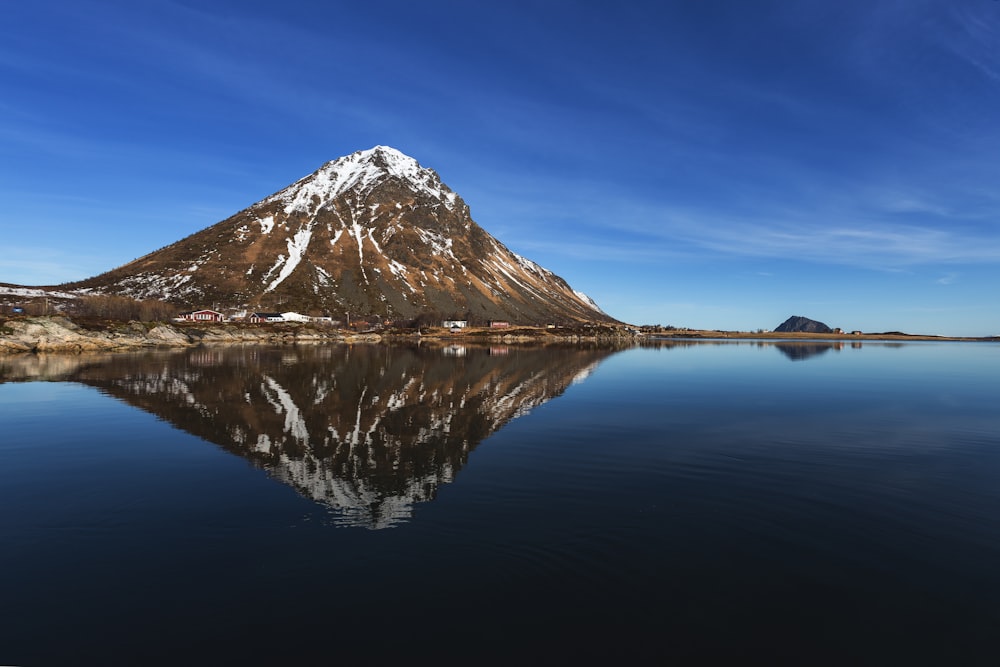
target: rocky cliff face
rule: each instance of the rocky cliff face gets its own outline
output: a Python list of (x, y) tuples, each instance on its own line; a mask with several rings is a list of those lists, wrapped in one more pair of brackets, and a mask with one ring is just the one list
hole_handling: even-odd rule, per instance
[(592, 300), (572, 289), (563, 279), (508, 249), (473, 221), (467, 204), (431, 171), (395, 149), (380, 146), (338, 159), (288, 187), (221, 222), (161, 250), (95, 278), (65, 286), (72, 289), (167, 300), (195, 308), (211, 304), (306, 311), (405, 318), (432, 311), (450, 317), (510, 320), (519, 323), (612, 321)]

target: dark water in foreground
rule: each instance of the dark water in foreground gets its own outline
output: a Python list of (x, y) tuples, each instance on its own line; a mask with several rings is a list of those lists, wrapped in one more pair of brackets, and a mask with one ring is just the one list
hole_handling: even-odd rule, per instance
[(395, 347), (222, 348), (98, 357), (0, 358), (0, 664), (521, 664), (770, 662), (778, 665), (997, 664), (1000, 642), (1000, 345), (952, 343), (824, 345), (680, 343), (620, 352), (579, 348), (422, 349)]

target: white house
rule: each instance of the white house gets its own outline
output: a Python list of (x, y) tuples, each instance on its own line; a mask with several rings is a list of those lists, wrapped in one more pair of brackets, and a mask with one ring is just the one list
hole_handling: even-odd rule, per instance
[(251, 323), (266, 323), (283, 322), (284, 320), (282, 314), (278, 313), (255, 312), (250, 315), (248, 319)]

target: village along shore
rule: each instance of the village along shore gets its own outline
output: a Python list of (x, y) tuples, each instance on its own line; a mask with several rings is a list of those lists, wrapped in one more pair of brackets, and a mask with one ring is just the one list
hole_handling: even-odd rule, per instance
[(188, 323), (91, 321), (78, 322), (64, 316), (26, 316), (0, 321), (0, 354), (37, 353), (77, 353), (97, 351), (123, 351), (139, 349), (189, 347), (211, 344), (371, 343), (383, 341), (428, 341), (483, 343), (515, 343), (630, 342), (638, 337), (638, 330), (627, 325), (587, 324), (571, 327), (526, 327), (514, 326), (501, 330), (485, 328), (464, 328), (459, 331), (444, 327), (425, 327), (418, 329), (384, 328), (380, 330), (355, 331), (322, 324), (300, 323)]

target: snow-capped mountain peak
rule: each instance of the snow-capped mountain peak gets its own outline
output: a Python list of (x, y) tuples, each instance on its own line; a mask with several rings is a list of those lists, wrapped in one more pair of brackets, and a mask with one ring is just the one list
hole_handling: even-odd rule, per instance
[(522, 324), (612, 320), (588, 298), (576, 292), (559, 276), (510, 250), (475, 223), (465, 202), (442, 182), (438, 174), (392, 147), (376, 146), (324, 164), (317, 171), (223, 221), (117, 269), (73, 286), (92, 291), (168, 300), (194, 308), (208, 303), (247, 309), (266, 309), (280, 305), (284, 309), (402, 318), (434, 313), (449, 317), (504, 320)]
[(360, 195), (368, 194), (374, 185), (389, 179), (395, 179), (407, 184), (416, 191), (438, 200), (450, 210), (454, 210), (458, 196), (441, 182), (439, 177), (433, 170), (422, 167), (417, 161), (394, 148), (380, 145), (367, 150), (356, 152), (325, 164), (316, 172), (302, 179), (261, 203), (280, 201), (286, 204), (284, 210), (286, 214), (316, 210), (316, 196), (321, 204), (350, 192)]

